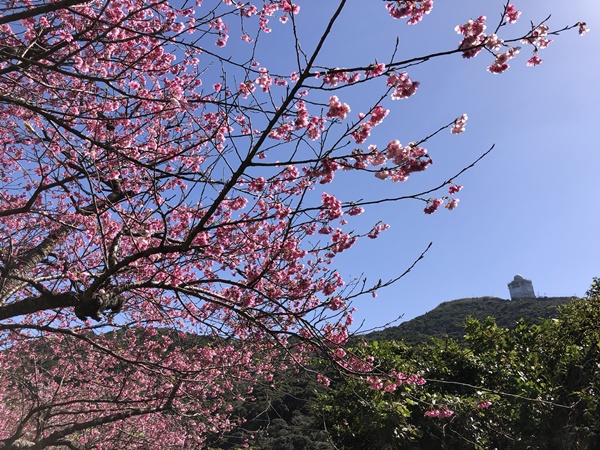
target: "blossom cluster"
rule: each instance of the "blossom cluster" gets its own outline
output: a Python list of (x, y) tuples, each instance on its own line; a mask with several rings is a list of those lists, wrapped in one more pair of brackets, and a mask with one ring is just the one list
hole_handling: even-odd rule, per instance
[[(443, 204), (446, 209), (450, 210), (454, 210), (458, 205), (459, 199), (451, 197), (452, 195), (456, 194), (462, 190), (463, 186), (452, 184), (448, 188), (448, 193), (449, 195), (442, 198), (431, 198), (427, 200), (427, 205), (424, 209), (424, 214), (432, 214)], [(444, 201), (446, 202), (444, 205)]]
[(444, 409), (440, 409), (428, 410), (423, 414), (427, 417), (440, 418), (444, 418), (451, 417), (454, 413), (455, 412), (449, 409), (445, 408)]
[(475, 20), (468, 20), (465, 24), (456, 26), (455, 30), (458, 34), (462, 34), (464, 37), (459, 45), (459, 49), (463, 51), (461, 55), (465, 58), (473, 58), (481, 51), (486, 40), (485, 31), (487, 27), (485, 23), (486, 21), (486, 16), (481, 16)]
[(548, 35), (549, 28), (546, 24), (541, 24), (533, 29), (526, 38), (525, 38), (520, 41), (524, 44), (528, 44), (532, 45), (538, 49), (544, 49), (548, 47), (552, 40), (547, 37)]
[(322, 193), (322, 198), (323, 210), (320, 214), (318, 218), (323, 219), (327, 218), (328, 220), (337, 219), (343, 215), (342, 206), (341, 202), (335, 198), (335, 196), (326, 193)]
[(412, 81), (406, 72), (402, 72), (401, 74), (395, 75), (388, 77), (387, 82), (387, 86), (395, 88), (391, 96), (392, 100), (404, 99), (414, 95), (420, 83), (417, 81)]
[[(371, 112), (369, 118), (366, 122), (362, 122), (355, 131), (350, 134), (350, 135), (355, 141), (358, 144), (364, 143), (370, 135), (371, 129), (381, 124), (386, 116), (388, 115), (389, 111), (378, 104)], [(359, 119), (362, 120), (366, 117), (363, 113), (359, 114)]]
[(547, 48), (552, 41), (551, 39), (547, 38), (548, 33), (549, 29), (547, 25), (542, 24), (537, 27), (525, 38), (520, 41), (524, 44), (528, 44), (533, 45), (534, 49), (532, 57), (526, 62), (526, 65), (531, 67), (541, 64), (542, 60), (537, 54), (538, 50)]
[(521, 15), (521, 11), (517, 10), (516, 7), (512, 4), (508, 4), (506, 7), (505, 13), (505, 17), (508, 22), (508, 23), (513, 24), (517, 22), (517, 21)]
[[(270, 131), (268, 135), (271, 139), (289, 141), (294, 140), (294, 132), (304, 130), (308, 138), (312, 140), (318, 139), (324, 129), (326, 118), (318, 116), (311, 116), (304, 101), (300, 100), (295, 103), (296, 115)], [(337, 112), (340, 113), (343, 109), (343, 104)]]
[(451, 133), (454, 134), (459, 134), (465, 131), (466, 122), (468, 118), (467, 114), (462, 114), (460, 117), (455, 120), (454, 124), (451, 129)]
[(425, 14), (429, 14), (433, 8), (433, 0), (400, 0), (402, 1), (391, 2), (387, 2), (386, 7), (391, 17), (395, 19), (405, 18), (409, 18), (407, 22), (410, 25), (420, 22)]
[[(359, 73), (350, 74), (347, 72), (336, 67), (334, 70), (330, 72), (323, 75), (322, 80), (324, 84), (334, 87), (341, 83), (354, 84), (361, 78)], [(321, 75), (318, 71), (315, 75), (315, 78), (320, 78)]]
[[(490, 73), (497, 74), (503, 73), (510, 67), (508, 61), (516, 56), (520, 52), (520, 47), (512, 47), (507, 45), (495, 34), (486, 35), (486, 16), (481, 16), (474, 20), (470, 20), (463, 24), (456, 26), (455, 31), (464, 36), (459, 46), (464, 58), (473, 58), (485, 48), (489, 49), (494, 55), (494, 62), (486, 68)], [(543, 23), (537, 26), (533, 26), (531, 31), (520, 42), (534, 47), (533, 54), (526, 62), (526, 66), (538, 66), (543, 60), (536, 54), (539, 50), (547, 48), (552, 41), (548, 36), (549, 27)], [(513, 4), (507, 4), (505, 8), (504, 18), (508, 24), (515, 24), (521, 15), (521, 11), (517, 10)], [(587, 30), (585, 22), (579, 22), (579, 34), (584, 34)], [(506, 51), (498, 53), (505, 46), (507, 47)]]
[(331, 96), (329, 103), (329, 110), (326, 115), (331, 118), (335, 118), (336, 117), (341, 119), (345, 119), (347, 115), (351, 110), (348, 104), (340, 102), (337, 96)]
[(365, 379), (371, 390), (383, 390), (387, 392), (393, 392), (399, 387), (404, 384), (410, 385), (421, 386), (425, 384), (426, 380), (420, 376), (416, 375), (407, 375), (401, 372), (391, 371), (388, 376), (384, 378), (377, 376), (369, 376)]
[(487, 68), (488, 71), (495, 74), (499, 74), (505, 71), (510, 67), (508, 61), (513, 58), (519, 53), (520, 49), (518, 46), (514, 48), (509, 48), (506, 52), (496, 54), (495, 57), (494, 63)]

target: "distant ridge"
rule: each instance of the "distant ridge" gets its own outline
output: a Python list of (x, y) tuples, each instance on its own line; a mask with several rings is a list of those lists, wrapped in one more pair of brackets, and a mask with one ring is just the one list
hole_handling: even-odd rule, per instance
[(425, 341), (430, 337), (442, 338), (447, 336), (456, 339), (463, 339), (464, 330), (463, 325), (468, 315), (480, 320), (490, 316), (494, 317), (498, 325), (504, 327), (513, 327), (521, 317), (531, 323), (539, 323), (541, 318), (550, 318), (556, 315), (557, 307), (570, 301), (573, 297), (545, 297), (530, 299), (507, 300), (499, 298), (486, 296), (484, 297), (459, 299), (442, 303), (432, 310), (411, 320), (404, 322), (397, 326), (387, 328), (367, 334), (365, 338), (369, 340), (403, 340), (408, 344), (414, 344)]

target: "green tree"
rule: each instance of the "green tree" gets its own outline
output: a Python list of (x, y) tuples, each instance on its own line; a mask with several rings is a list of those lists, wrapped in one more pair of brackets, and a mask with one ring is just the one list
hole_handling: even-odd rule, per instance
[(418, 374), (428, 381), (423, 385), (403, 385), (394, 390), (384, 382), (379, 389), (373, 389), (361, 379), (337, 380), (332, 390), (320, 396), (314, 409), (322, 415), (334, 442), (340, 448), (418, 449), (422, 448), (473, 449), (592, 449), (600, 447), (600, 328), (600, 290), (596, 281), (587, 298), (575, 300), (560, 308), (558, 318), (544, 320), (539, 324), (531, 324), (521, 320), (515, 328), (504, 328), (497, 325), (492, 317), (482, 320), (468, 319), (466, 323), (466, 339), (464, 343), (449, 339), (432, 339), (426, 343), (411, 347), (399, 342), (381, 341), (354, 348), (353, 352), (374, 354), (374, 364), (383, 372), (396, 371), (411, 374)]

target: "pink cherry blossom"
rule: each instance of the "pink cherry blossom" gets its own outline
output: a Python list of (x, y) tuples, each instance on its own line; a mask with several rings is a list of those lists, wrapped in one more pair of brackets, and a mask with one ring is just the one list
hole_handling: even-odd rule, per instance
[(259, 71), (261, 75), (255, 80), (255, 83), (260, 87), (261, 87), (263, 92), (269, 92), (272, 84), (272, 80), (268, 73), (268, 71), (264, 68), (260, 68)]
[(377, 63), (373, 64), (372, 68), (365, 71), (365, 76), (370, 77), (376, 77), (382, 75), (385, 71), (386, 67), (385, 64), (381, 63)]
[(487, 36), (487, 38), (485, 42), (486, 47), (490, 49), (491, 50), (497, 51), (501, 49), (504, 43), (502, 39), (500, 39), (496, 34), (492, 34)]
[(398, 75), (391, 75), (387, 80), (387, 86), (395, 88), (391, 96), (392, 100), (395, 100), (407, 98), (413, 95), (416, 91), (420, 84), (418, 81), (412, 81), (406, 72), (404, 72)]
[(455, 194), (459, 192), (463, 189), (463, 186), (451, 184), (448, 189), (449, 194), (451, 195)]
[[(370, 135), (372, 128), (373, 128), (381, 124), (386, 116), (387, 116), (390, 111), (379, 105), (374, 107), (369, 117), (369, 120), (360, 124), (355, 131), (349, 134), (355, 141), (357, 144), (361, 144), (365, 142)], [(364, 114), (361, 113), (359, 116), (361, 119), (365, 118)]]
[(451, 417), (454, 413), (455, 412), (449, 409), (442, 409), (440, 410), (429, 410), (424, 413), (425, 417), (440, 418), (444, 418)]
[(374, 239), (378, 237), (381, 232), (389, 228), (389, 225), (384, 223), (380, 222), (369, 232), (368, 237), (372, 239)]
[(449, 198), (444, 206), (444, 207), (449, 210), (453, 210), (457, 207), (460, 200), (459, 199), (451, 198), (450, 199)]
[(362, 214), (364, 212), (364, 208), (358, 207), (354, 207), (348, 211), (347, 214), (351, 216), (354, 216)]
[(427, 205), (424, 209), (424, 213), (427, 214), (432, 214), (444, 203), (443, 199), (437, 198), (439, 199), (431, 199), (429, 200)]
[(322, 202), (324, 209), (319, 216), (323, 218), (334, 219), (338, 218), (343, 215), (342, 206), (341, 202), (332, 195), (326, 193), (322, 193)]
[(380, 390), (384, 388), (384, 384), (383, 380), (379, 377), (367, 377), (367, 383), (372, 390)]
[(255, 89), (255, 85), (251, 82), (243, 82), (245, 83), (241, 83), (240, 82), (238, 92), (243, 96), (241, 97), (246, 98), (253, 93)]
[(330, 386), (330, 379), (327, 377), (320, 374), (318, 374), (317, 377), (317, 381), (321, 384), (326, 387)]
[(507, 61), (515, 57), (515, 55), (519, 53), (520, 49), (518, 46), (514, 48), (510, 48), (506, 51), (502, 53), (496, 55), (494, 63), (487, 68), (488, 71), (494, 74), (499, 74), (507, 70), (510, 66)]
[(586, 27), (586, 22), (579, 22), (578, 25), (578, 32), (581, 36), (588, 32), (589, 32), (589, 28)]
[(228, 34), (224, 33), (220, 33), (219, 35), (219, 39), (214, 43), (219, 47), (225, 47), (227, 43), (229, 36)]
[(409, 18), (407, 22), (410, 26), (420, 22), (425, 14), (429, 14), (433, 7), (433, 0), (405, 0), (401, 2), (388, 2), (386, 6), (391, 17), (395, 19), (405, 18)]
[(350, 111), (350, 107), (345, 103), (340, 102), (337, 96), (331, 96), (329, 102), (330, 109), (327, 113), (327, 117), (345, 119), (347, 115)]
[(535, 66), (541, 64), (542, 60), (538, 55), (534, 55), (526, 62), (526, 66), (530, 66), (528, 67)]
[(521, 14), (521, 11), (517, 10), (513, 4), (508, 4), (506, 8), (505, 15), (506, 18), (509, 23), (512, 24), (516, 23)]
[(459, 134), (465, 131), (465, 127), (468, 117), (465, 113), (458, 118), (456, 119), (452, 128), (451, 129), (451, 133), (454, 134)]
[(484, 32), (486, 29), (486, 16), (481, 16), (475, 20), (468, 20), (465, 24), (456, 26), (454, 31), (465, 36), (459, 46), (459, 50), (463, 50), (462, 56), (465, 58), (473, 58), (482, 50), (482, 46), (486, 41), (487, 37)]
[(333, 87), (337, 86), (339, 84), (344, 82), (348, 82), (349, 76), (348, 78), (348, 73), (336, 67), (332, 73), (325, 74), (322, 78), (324, 84), (327, 84)]
[(369, 119), (369, 124), (373, 127), (380, 125), (383, 121), (385, 117), (389, 114), (389, 110), (384, 108), (380, 105), (374, 107), (371, 113), (371, 115)]
[(449, 409), (442, 409), (444, 410), (440, 410), (439, 418), (444, 418), (452, 416), (454, 413), (455, 412)]
[(549, 29), (548, 25), (541, 24), (531, 31), (527, 37), (521, 40), (521, 43), (533, 45), (537, 49), (544, 49), (548, 47), (552, 40), (547, 38)]

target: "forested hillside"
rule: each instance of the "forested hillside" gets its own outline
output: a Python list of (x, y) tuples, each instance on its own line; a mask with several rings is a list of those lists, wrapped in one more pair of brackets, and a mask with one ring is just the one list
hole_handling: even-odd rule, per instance
[(498, 326), (511, 328), (515, 326), (521, 318), (530, 323), (539, 323), (541, 319), (554, 317), (557, 313), (557, 307), (570, 301), (572, 297), (547, 297), (531, 299), (507, 300), (488, 296), (475, 298), (467, 298), (444, 302), (432, 310), (411, 320), (404, 322), (397, 326), (370, 333), (364, 337), (370, 340), (403, 340), (410, 345), (425, 341), (430, 337), (442, 338), (447, 336), (459, 340), (463, 339), (465, 331), (464, 326), (466, 320), (469, 316), (482, 321), (489, 316), (494, 317)]

